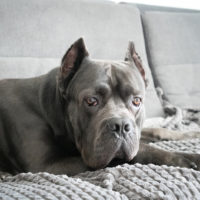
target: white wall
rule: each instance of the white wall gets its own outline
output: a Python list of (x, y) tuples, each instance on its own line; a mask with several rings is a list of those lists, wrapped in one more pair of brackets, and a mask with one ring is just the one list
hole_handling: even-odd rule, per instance
[(121, 2), (130, 2), (142, 4), (154, 5), (161, 6), (171, 7), (182, 8), (193, 9), (200, 10), (200, 0), (110, 0), (116, 2), (116, 3)]

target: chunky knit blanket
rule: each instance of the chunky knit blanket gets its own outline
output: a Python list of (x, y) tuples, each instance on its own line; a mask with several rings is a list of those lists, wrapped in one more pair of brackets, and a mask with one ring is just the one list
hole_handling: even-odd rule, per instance
[[(56, 175), (45, 173), (38, 173), (34, 174), (30, 173), (24, 173), (13, 176), (6, 174), (0, 175), (0, 199), (10, 200), (17, 199), (23, 200), (24, 199), (72, 199), (76, 200), (81, 199), (111, 199), (115, 200), (120, 199), (156, 199), (154, 200), (162, 199), (171, 200), (175, 199), (186, 200), (200, 200), (200, 172), (192, 169), (164, 166), (157, 166), (152, 164), (146, 165), (137, 164), (133, 165), (124, 164), (111, 168), (106, 168), (101, 170), (79, 174), (73, 177), (69, 177), (66, 175)], [(200, 110), (187, 109), (183, 110), (167, 105), (166, 108), (170, 114), (165, 118), (146, 120), (146, 126), (153, 126), (166, 127), (172, 129), (177, 129), (185, 131), (191, 130), (200, 131)], [(200, 153), (200, 139), (196, 138), (189, 141), (175, 141), (159, 142), (151, 144), (157, 147), (173, 151), (182, 151), (187, 152)]]

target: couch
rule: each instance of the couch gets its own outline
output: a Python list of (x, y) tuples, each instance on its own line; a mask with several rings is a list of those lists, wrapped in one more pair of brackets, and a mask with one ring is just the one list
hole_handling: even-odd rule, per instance
[[(145, 127), (163, 127), (176, 130), (189, 131), (195, 131), (200, 133), (200, 49), (200, 11), (154, 7), (128, 3), (116, 3), (104, 0), (34, 0), (30, 1), (22, 0), (1, 0), (0, 5), (0, 79), (9, 78), (27, 78), (36, 76), (46, 73), (51, 69), (60, 65), (61, 59), (68, 47), (79, 37), (83, 35), (91, 57), (98, 59), (112, 59), (119, 60), (124, 59), (128, 41), (134, 41), (137, 50), (142, 59), (149, 83), (146, 94), (146, 116)], [(124, 164), (111, 168), (107, 168), (93, 172), (88, 172), (72, 177), (65, 175), (55, 175), (42, 172), (34, 174), (30, 173), (24, 173), (14, 176), (2, 173), (0, 177), (0, 199), (200, 199), (200, 172), (190, 169), (186, 169), (177, 167), (135, 164), (135, 165)], [(152, 145), (169, 150), (200, 153), (200, 138), (194, 138), (189, 141), (169, 141), (153, 143)]]

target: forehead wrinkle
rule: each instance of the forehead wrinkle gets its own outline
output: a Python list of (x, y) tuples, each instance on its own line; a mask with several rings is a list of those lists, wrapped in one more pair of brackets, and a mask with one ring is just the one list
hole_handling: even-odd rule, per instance
[(110, 93), (110, 89), (111, 90), (108, 84), (104, 83), (106, 84), (101, 84), (103, 83), (99, 84), (99, 85), (95, 87), (95, 93), (101, 95), (101, 96), (105, 96)]
[(116, 70), (116, 67), (112, 64), (111, 63), (108, 71), (109, 82), (110, 86), (112, 89), (113, 91), (113, 87), (114, 89), (117, 85), (116, 72), (115, 68)]
[(108, 83), (111, 89), (112, 87), (113, 89), (114, 81), (114, 74), (113, 76), (114, 71), (113, 73), (114, 69), (113, 71), (114, 66), (112, 64), (108, 64), (107, 66), (106, 64), (106, 75), (108, 78)]
[(124, 84), (124, 88), (122, 85), (122, 89), (126, 94), (127, 96), (132, 94), (133, 95), (140, 95), (141, 93), (141, 91), (137, 88), (135, 88), (128, 84), (126, 84), (125, 86)]
[(116, 92), (118, 93), (123, 91), (123, 93), (126, 92), (129, 94), (138, 95), (143, 95), (143, 81), (140, 76), (140, 75), (136, 69), (131, 66), (127, 65), (123, 63), (124, 64), (118, 64), (111, 66), (116, 69), (111, 71), (113, 71), (112, 76), (115, 76), (111, 79), (116, 81), (114, 83), (114, 84)]

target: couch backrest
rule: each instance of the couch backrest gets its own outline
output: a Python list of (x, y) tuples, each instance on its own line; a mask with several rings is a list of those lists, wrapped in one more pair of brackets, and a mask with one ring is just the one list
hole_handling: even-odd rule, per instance
[(52, 68), (59, 65), (61, 58), (69, 46), (80, 37), (83, 36), (91, 56), (96, 59), (115, 59), (119, 60), (124, 59), (129, 40), (135, 41), (136, 48), (144, 63), (146, 70), (147, 76), (150, 82), (147, 92), (147, 98), (146, 105), (148, 117), (163, 116), (162, 108), (155, 91), (150, 71), (148, 65), (146, 54), (142, 27), (139, 10), (135, 6), (131, 6), (124, 4), (117, 4), (108, 1), (88, 0), (34, 0), (30, 1), (24, 0), (1, 0), (0, 5), (0, 21), (1, 25), (0, 32), (0, 68), (3, 73), (0, 74), (0, 78), (18, 78), (31, 77), (45, 73)]
[(180, 13), (158, 12), (147, 12), (143, 14), (143, 21), (147, 46), (148, 49), (149, 59), (154, 76), (156, 85), (161, 87), (164, 91), (165, 98), (175, 105), (184, 108), (188, 107), (191, 108), (200, 108), (200, 55), (200, 13)]

